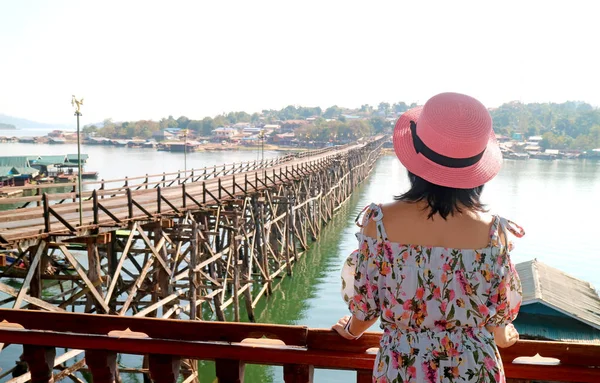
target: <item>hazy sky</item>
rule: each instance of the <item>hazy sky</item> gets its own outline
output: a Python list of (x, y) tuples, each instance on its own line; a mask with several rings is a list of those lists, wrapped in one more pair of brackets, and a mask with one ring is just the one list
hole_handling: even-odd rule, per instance
[(290, 1), (56, 1), (0, 0), (0, 113), (46, 122), (72, 122), (71, 93), (84, 98), (83, 123), (97, 122), (109, 117), (118, 120), (157, 119), (170, 115), (197, 118), (235, 110), (255, 111), (292, 105), (357, 107), (364, 103), (423, 102), (436, 93), (447, 91), (463, 92), (478, 98), (489, 107), (513, 100), (551, 102), (582, 100), (600, 106), (599, 44), (597, 18), (600, 10), (595, 1), (458, 1)]

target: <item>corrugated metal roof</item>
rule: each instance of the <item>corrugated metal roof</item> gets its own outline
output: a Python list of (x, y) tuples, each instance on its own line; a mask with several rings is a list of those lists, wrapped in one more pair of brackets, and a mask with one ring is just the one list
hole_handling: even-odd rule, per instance
[(59, 164), (63, 164), (66, 160), (66, 156), (62, 155), (45, 155), (40, 157), (40, 159), (31, 162), (35, 165), (43, 165), (45, 166)]
[[(78, 156), (77, 154), (67, 154), (66, 157), (68, 162), (77, 162)], [(82, 161), (85, 161), (89, 159), (89, 155), (87, 154), (81, 154), (80, 157)]]
[(29, 166), (29, 160), (27, 156), (8, 156), (4, 157), (0, 157), (0, 166), (21, 167), (25, 167)]
[(4, 178), (8, 178), (13, 177), (12, 170), (15, 168), (11, 166), (1, 166), (0, 164), (0, 177)]
[(578, 279), (534, 259), (534, 260), (517, 264), (516, 268), (522, 283), (523, 293), (523, 305), (539, 302), (567, 315), (600, 330), (600, 298), (592, 285), (588, 282)]

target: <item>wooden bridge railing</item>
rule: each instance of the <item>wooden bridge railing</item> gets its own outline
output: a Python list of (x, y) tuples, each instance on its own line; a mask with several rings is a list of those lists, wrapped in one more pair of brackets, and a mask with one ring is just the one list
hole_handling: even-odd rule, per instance
[[(0, 309), (0, 342), (24, 345), (23, 359), (29, 364), (32, 382), (51, 382), (54, 367), (66, 358), (55, 358), (55, 347), (74, 349), (68, 355), (75, 355), (85, 352), (85, 362), (79, 362), (78, 367), (86, 363), (96, 383), (113, 382), (118, 373), (116, 353), (148, 355), (150, 376), (157, 383), (175, 383), (178, 378), (182, 358), (197, 360), (215, 360), (216, 374), (221, 383), (244, 382), (244, 364), (282, 365), (285, 383), (312, 382), (314, 368), (351, 370), (357, 371), (357, 383), (370, 382), (375, 355), (372, 348), (378, 348), (379, 334), (370, 332), (357, 341), (346, 341), (330, 330), (308, 328), (301, 326), (285, 326), (265, 324), (249, 324), (214, 322), (199, 322), (84, 314)], [(516, 345), (501, 351), (508, 379), (525, 380), (549, 380), (557, 382), (600, 382), (600, 346), (557, 342), (519, 341)], [(536, 354), (556, 359), (547, 364), (548, 360), (541, 362), (519, 361)], [(195, 376), (188, 376), (184, 381), (191, 381)]]
[[(117, 179), (82, 182), (83, 191), (88, 190), (82, 194), (83, 198), (91, 198), (91, 190), (104, 191), (118, 193), (127, 189), (136, 190), (166, 187), (216, 178), (222, 176), (266, 169), (289, 162), (295, 159), (318, 156), (331, 151), (344, 149), (350, 145), (337, 146), (288, 154), (279, 157), (261, 160), (237, 162), (200, 168), (195, 168), (174, 172), (128, 177)], [(40, 203), (43, 193), (55, 194), (54, 200), (58, 203), (69, 202), (78, 197), (77, 190), (77, 183), (73, 182), (68, 183), (44, 184), (0, 187), (1, 191), (9, 195), (0, 198), (0, 205), (13, 204), (22, 204), (19, 208), (24, 208), (33, 202)], [(27, 197), (11, 196), (9, 192), (18, 191), (35, 191), (33, 195)], [(70, 192), (64, 192), (65, 189), (70, 189)], [(63, 191), (56, 191), (61, 188)]]
[[(306, 177), (311, 174), (326, 170), (344, 154), (349, 155), (357, 150), (376, 151), (382, 144), (378, 141), (374, 141), (365, 146), (358, 146), (342, 152), (326, 150), (319, 151), (316, 157), (287, 161), (284, 157), (278, 160), (273, 160), (275, 164), (261, 170), (246, 170), (239, 174), (236, 169), (247, 169), (232, 167), (226, 175), (219, 171), (211, 173), (211, 179), (201, 179), (195, 178), (189, 182), (178, 182), (162, 180), (156, 183), (130, 184), (113, 189), (97, 190), (82, 193), (82, 223), (79, 223), (79, 205), (75, 203), (78, 193), (46, 194), (18, 198), (19, 203), (34, 201), (37, 205), (14, 210), (0, 211), (0, 230), (0, 246), (10, 246), (15, 243), (51, 235), (72, 235), (103, 226), (124, 226), (130, 222), (140, 220), (153, 220), (166, 214), (181, 214), (189, 209), (197, 209), (209, 204), (242, 196)], [(375, 158), (368, 157), (367, 163), (355, 166), (371, 165)], [(0, 205), (8, 203), (13, 199), (0, 199)], [(69, 203), (57, 204), (56, 200), (69, 200)], [(338, 151), (347, 147), (336, 147)]]

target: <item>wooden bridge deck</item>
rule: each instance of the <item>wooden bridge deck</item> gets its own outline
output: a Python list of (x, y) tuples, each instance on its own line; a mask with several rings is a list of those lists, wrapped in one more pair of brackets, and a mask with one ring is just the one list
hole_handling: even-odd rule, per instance
[[(177, 173), (138, 177), (112, 181), (101, 181), (99, 189), (82, 192), (82, 221), (80, 225), (78, 194), (74, 191), (66, 193), (42, 193), (58, 185), (41, 185), (24, 187), (37, 190), (37, 195), (18, 198), (0, 198), (0, 204), (33, 204), (37, 205), (0, 212), (0, 246), (13, 247), (17, 244), (28, 245), (42, 238), (54, 235), (82, 235), (126, 225), (133, 221), (149, 221), (173, 214), (182, 214), (188, 210), (198, 210), (204, 206), (243, 196), (248, 193), (275, 186), (292, 179), (298, 179), (329, 167), (332, 162), (355, 150), (360, 150), (366, 144), (358, 144), (306, 152), (267, 161), (251, 162), (219, 166)], [(112, 188), (105, 187), (120, 181), (126, 184)], [(92, 186), (92, 182), (86, 184)]]

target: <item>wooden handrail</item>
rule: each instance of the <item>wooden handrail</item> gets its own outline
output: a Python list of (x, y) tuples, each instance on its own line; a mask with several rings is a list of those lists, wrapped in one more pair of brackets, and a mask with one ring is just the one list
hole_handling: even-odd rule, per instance
[[(244, 165), (250, 166), (252, 164), (257, 164), (258, 168), (267, 167), (290, 161), (296, 158), (301, 158), (319, 155), (328, 151), (339, 150), (345, 148), (350, 145), (340, 146), (314, 150), (309, 150), (295, 154), (288, 154), (268, 160), (263, 163), (262, 161), (250, 161), (229, 163), (217, 166), (218, 173), (226, 172), (232, 174), (228, 172), (244, 169)], [(156, 184), (175, 181), (179, 178), (182, 178), (182, 173), (212, 172), (206, 174), (207, 178), (211, 178), (211, 174), (216, 169), (213, 165), (209, 167), (188, 169), (187, 171), (181, 170), (174, 172), (156, 174), (121, 178), (117, 179), (94, 181), (86, 181), (82, 182), (82, 186), (96, 185), (99, 187), (106, 184), (127, 182), (132, 183), (133, 181), (144, 180), (151, 178), (165, 177), (170, 177), (169, 179), (160, 181), (131, 184), (131, 188), (146, 184)], [(0, 187), (2, 191), (8, 192), (18, 190), (54, 189), (59, 188), (66, 188), (76, 186), (76, 183), (59, 183), (57, 184), (44, 184)], [(10, 199), (15, 197), (2, 197), (0, 200), (5, 199)]]
[[(217, 361), (217, 374), (221, 382), (242, 382), (243, 363), (274, 365), (284, 365), (284, 377), (286, 382), (310, 382), (313, 368), (343, 369), (358, 371), (357, 382), (369, 382), (375, 354), (368, 349), (378, 348), (380, 333), (368, 333), (356, 341), (344, 340), (331, 330), (313, 329), (302, 326), (185, 321), (149, 318), (138, 318), (103, 315), (0, 309), (0, 338), (0, 342), (23, 344), (27, 354), (47, 355), (48, 347), (83, 349), (88, 352), (122, 353), (152, 355), (163, 362), (156, 364), (164, 367), (165, 362), (185, 358)], [(576, 382), (600, 382), (600, 345), (557, 342), (519, 341), (515, 346), (501, 350), (507, 376), (511, 378)], [(536, 354), (561, 360), (559, 365), (514, 364), (513, 359), (523, 356), (529, 357)], [(174, 381), (166, 379), (157, 379), (151, 362), (150, 370), (156, 382)], [(286, 371), (302, 371), (299, 381)], [(47, 362), (25, 358), (31, 364)], [(225, 368), (226, 372), (218, 371), (225, 366), (238, 368)]]

